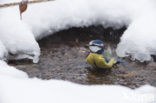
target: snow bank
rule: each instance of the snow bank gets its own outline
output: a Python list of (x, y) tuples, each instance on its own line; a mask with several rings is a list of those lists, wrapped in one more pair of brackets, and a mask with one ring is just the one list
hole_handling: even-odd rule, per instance
[(33, 34), (24, 22), (23, 22), (19, 19), (19, 15), (15, 15), (11, 16), (10, 13), (13, 13), (18, 14), (18, 10), (13, 10), (9, 8), (4, 9), (6, 10), (0, 9), (0, 40), (4, 46), (3, 49), (1, 49), (0, 55), (2, 55), (5, 53), (1, 53), (2, 51), (3, 52), (5, 46), (5, 50), (10, 53), (16, 55), (16, 59), (25, 58), (33, 59), (34, 64), (35, 63), (38, 62), (40, 53), (40, 49), (39, 46), (34, 37)]
[[(124, 56), (131, 55), (135, 59), (142, 61), (147, 60), (152, 60), (150, 55), (155, 54), (156, 50), (156, 35), (155, 37), (156, 31), (155, 27), (156, 21), (155, 19), (156, 15), (156, 2), (153, 0), (94, 0), (58, 0), (56, 1), (37, 4), (29, 5), (28, 10), (24, 13), (23, 17), (23, 21), (19, 21), (19, 14), (18, 7), (5, 8), (0, 10), (0, 27), (1, 41), (9, 53), (18, 54), (22, 52), (19, 58), (27, 57), (33, 59), (33, 54), (37, 58), (40, 53), (39, 47), (34, 38), (39, 39), (51, 34), (57, 31), (70, 28), (71, 27), (81, 27), (93, 25), (97, 25), (102, 24), (105, 28), (109, 27), (113, 27), (116, 29), (126, 25), (127, 29), (122, 37), (117, 49), (117, 54), (120, 56)], [(10, 0), (5, 0), (0, 1), (1, 5), (3, 3), (10, 2)], [(12, 0), (12, 2), (17, 1), (21, 1), (19, 0)]]
[(155, 55), (156, 53), (156, 44), (156, 28), (155, 30), (156, 24), (156, 8), (154, 7), (156, 4), (156, 2), (153, 3), (153, 5), (152, 5), (152, 1), (150, 7), (145, 7), (146, 9), (146, 11), (144, 11), (143, 15), (138, 18), (133, 20), (131, 24), (129, 25), (127, 30), (124, 33), (121, 39), (121, 41), (118, 45), (117, 52), (120, 56), (124, 56), (126, 55), (128, 56), (129, 54), (132, 55), (133, 59), (137, 59), (136, 58), (141, 61), (147, 60), (151, 60), (151, 55)]
[(87, 86), (79, 85), (68, 82), (63, 81), (51, 80), (46, 81), (34, 78), (35, 79), (28, 79), (28, 78), (24, 72), (17, 70), (13, 67), (9, 67), (5, 62), (0, 61), (0, 103), (74, 103), (106, 103), (155, 103), (156, 101), (156, 88), (147, 85), (135, 90), (120, 86), (108, 86), (104, 85), (98, 86)]
[[(27, 74), (24, 72), (20, 71), (15, 68), (10, 66), (6, 63), (0, 60), (0, 73), (1, 77), (6, 76), (7, 77), (20, 78), (28, 78)], [(4, 81), (5, 81), (5, 80), (4, 79)]]

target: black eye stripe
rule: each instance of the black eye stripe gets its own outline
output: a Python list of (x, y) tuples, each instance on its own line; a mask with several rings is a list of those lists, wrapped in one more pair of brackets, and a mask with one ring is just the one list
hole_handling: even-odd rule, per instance
[(88, 46), (101, 46), (103, 45), (93, 44), (91, 45)]
[(92, 46), (97, 46), (99, 45), (91, 44), (93, 45), (89, 45)]

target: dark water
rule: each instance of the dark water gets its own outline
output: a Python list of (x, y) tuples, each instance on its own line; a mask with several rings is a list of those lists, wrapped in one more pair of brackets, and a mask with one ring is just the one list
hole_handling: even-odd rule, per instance
[(85, 61), (85, 59), (89, 53), (87, 45), (90, 40), (96, 39), (100, 39), (104, 41), (105, 41), (105, 47), (110, 46), (113, 51), (114, 51), (121, 35), (125, 29), (126, 28), (123, 28), (119, 30), (114, 30), (110, 28), (106, 29), (100, 26), (96, 27), (92, 26), (88, 28), (74, 28), (67, 30), (59, 32), (49, 37), (47, 37), (39, 41), (40, 47), (41, 47), (41, 51), (40, 62), (37, 64), (33, 64), (32, 61), (28, 60), (14, 61), (9, 61), (9, 65), (13, 65), (19, 69), (24, 71), (28, 74), (30, 78), (33, 77), (37, 77), (43, 79), (58, 79), (70, 81), (77, 83), (88, 85), (101, 84), (112, 84), (123, 85), (131, 88), (135, 88), (140, 86), (144, 84), (150, 84), (154, 86), (156, 86), (156, 64), (155, 62), (145, 63), (133, 62), (127, 58), (124, 63), (119, 64), (115, 65), (112, 69), (104, 70), (93, 70)]

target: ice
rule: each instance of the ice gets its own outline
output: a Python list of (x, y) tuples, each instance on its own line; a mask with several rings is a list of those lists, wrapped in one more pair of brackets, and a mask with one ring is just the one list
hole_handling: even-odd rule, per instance
[(155, 103), (156, 101), (156, 88), (148, 85), (146, 85), (134, 90), (122, 86), (104, 85), (85, 86), (72, 83), (66, 81), (52, 80), (42, 80), (34, 78), (30, 79), (28, 77), (24, 72), (18, 70), (13, 67), (8, 66), (5, 62), (1, 61), (0, 62), (0, 103)]

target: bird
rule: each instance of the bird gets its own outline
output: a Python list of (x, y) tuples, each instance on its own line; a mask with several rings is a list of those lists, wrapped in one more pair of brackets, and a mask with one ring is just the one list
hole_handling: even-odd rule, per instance
[(122, 60), (118, 57), (111, 57), (111, 54), (108, 52), (110, 51), (104, 50), (104, 45), (103, 41), (99, 40), (93, 40), (89, 42), (89, 48), (90, 52), (86, 59), (86, 62), (92, 66), (92, 67), (97, 68), (111, 68), (118, 62), (122, 62)]

